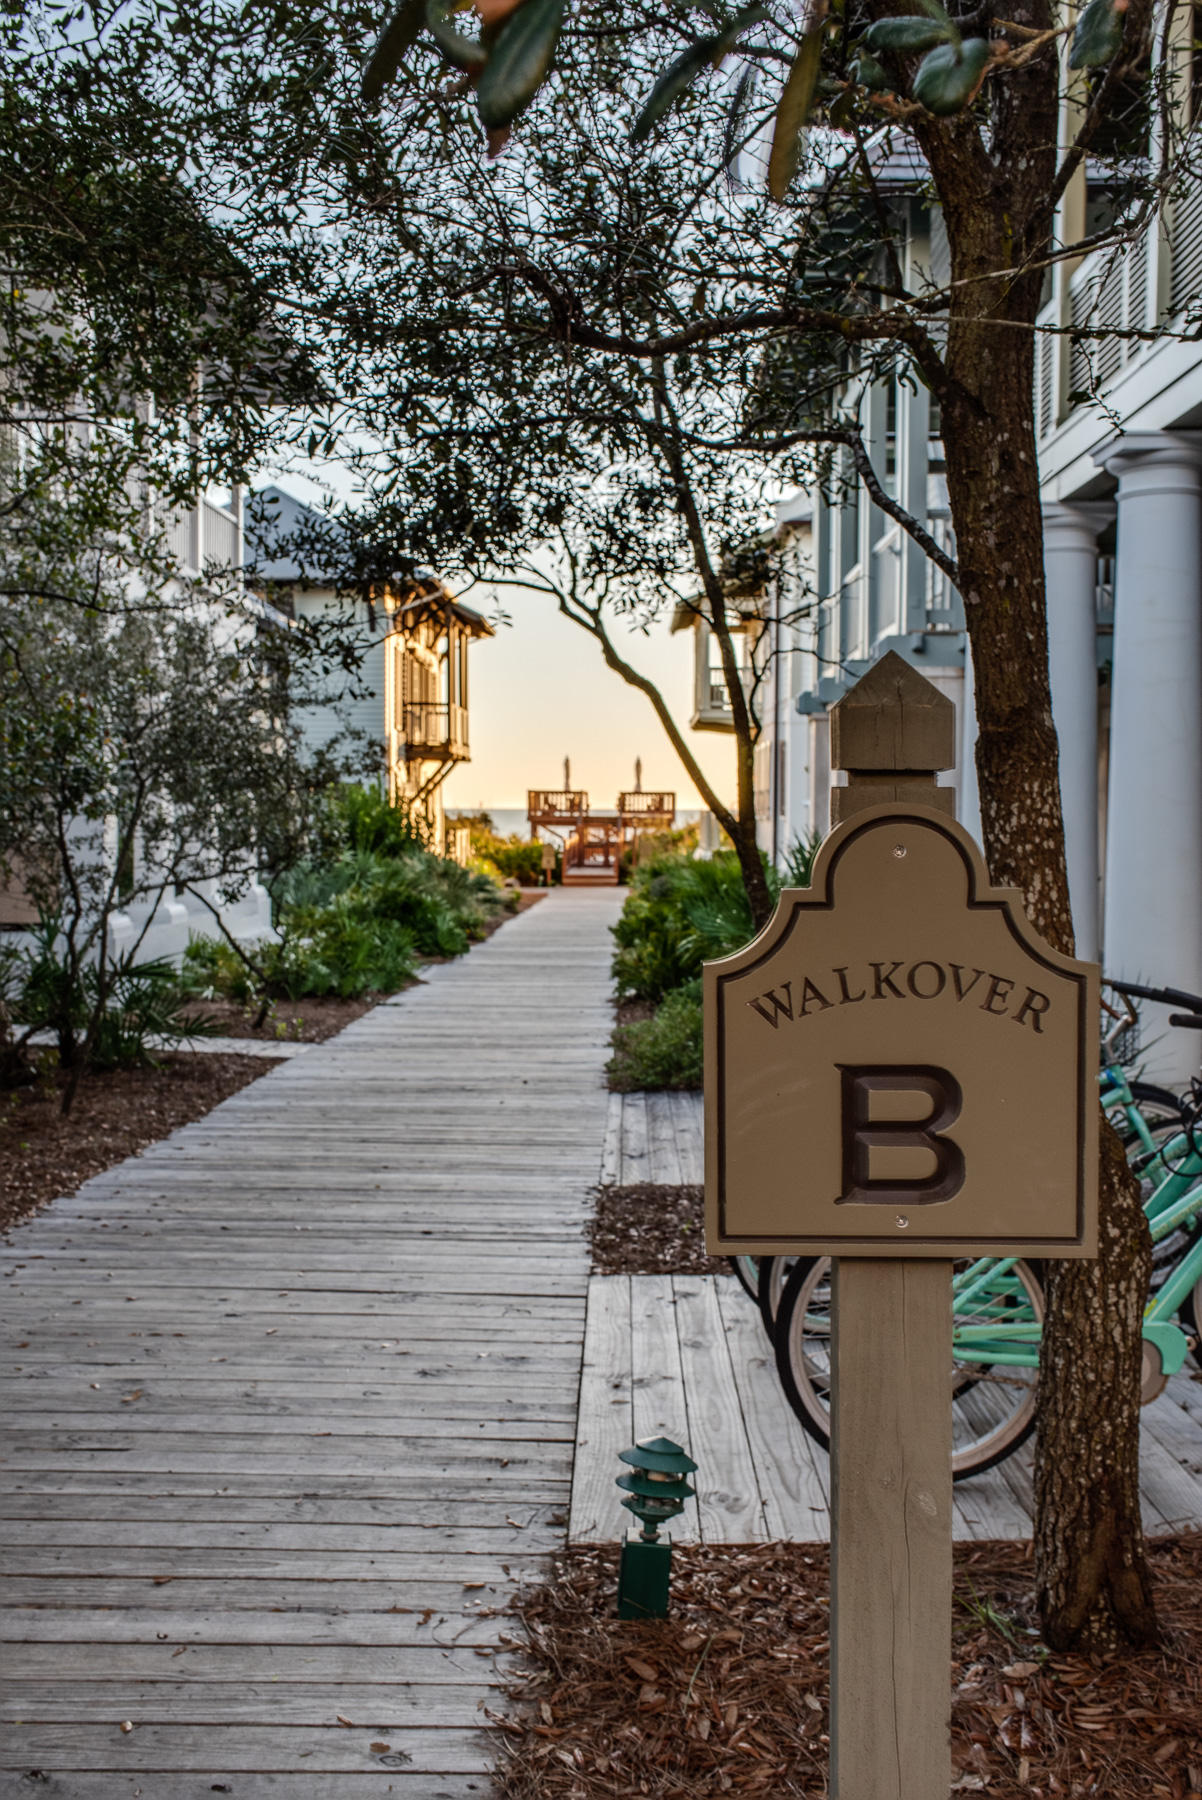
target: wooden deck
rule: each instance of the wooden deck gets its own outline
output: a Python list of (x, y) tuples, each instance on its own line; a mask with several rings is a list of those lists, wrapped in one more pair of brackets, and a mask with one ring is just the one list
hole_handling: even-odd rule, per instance
[[(636, 1439), (663, 1434), (686, 1445), (698, 1464), (696, 1505), (690, 1503), (671, 1533), (678, 1541), (743, 1542), (772, 1540), (825, 1541), (829, 1536), (829, 1460), (801, 1428), (783, 1396), (757, 1309), (732, 1277), (593, 1276), (590, 1282), (570, 1531), (575, 1541), (617, 1541), (628, 1523), (615, 1482), (618, 1452)], [(1153, 1534), (1202, 1525), (1202, 1390), (1187, 1368), (1143, 1414), (1141, 1488), (1145, 1526)], [(1032, 1451), (1029, 1445), (992, 1471), (954, 1486), (954, 1532), (959, 1539), (1027, 1538), (1031, 1531)]]
[(702, 1184), (704, 1180), (703, 1149), (703, 1104), (700, 1092), (610, 1094), (602, 1162), (602, 1182), (606, 1185), (633, 1185), (645, 1182), (658, 1185)]
[(492, 1747), (481, 1715), (503, 1673), (506, 1623), (496, 1611), (564, 1536), (589, 1265), (582, 1231), (605, 1135), (610, 936), (621, 896), (611, 892), (550, 895), (460, 962), (430, 970), (429, 979), (15, 1231), (2, 1254), (5, 1495), (0, 1506), (4, 1690), (0, 1796), (43, 1793), (71, 1800), (200, 1800), (221, 1791), (249, 1800), (352, 1800), (369, 1793), (446, 1800), (487, 1793)]

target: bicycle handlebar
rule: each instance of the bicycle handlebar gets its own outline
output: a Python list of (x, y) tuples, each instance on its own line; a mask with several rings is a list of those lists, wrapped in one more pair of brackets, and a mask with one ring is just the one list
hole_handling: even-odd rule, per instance
[(1189, 1014), (1174, 1013), (1170, 1015), (1169, 1024), (1175, 1027), (1192, 1028), (1202, 1030), (1202, 1014), (1193, 1013)]
[[(1202, 1015), (1202, 996), (1171, 988), (1155, 988), (1107, 978), (1109, 986), (1122, 994), (1153, 1001), (1164, 1005), (1184, 1007), (1192, 1014)], [(1196, 1021), (1175, 1018), (1170, 1022), (1191, 1024)], [(1202, 1026), (1202, 1017), (1197, 1022)]]

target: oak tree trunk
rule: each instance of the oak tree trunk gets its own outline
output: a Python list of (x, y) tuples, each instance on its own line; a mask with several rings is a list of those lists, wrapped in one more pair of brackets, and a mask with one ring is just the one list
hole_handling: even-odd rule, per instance
[[(986, 275), (1015, 261), (1014, 222), (1039, 218), (1034, 196), (1025, 213), (1010, 181), (1007, 195), (982, 196), (975, 215), (949, 219), (954, 275), (969, 282), (949, 329), (947, 360), (950, 387), (943, 397), (944, 439), (950, 501), (973, 664), (978, 728), (977, 762), (984, 846), (993, 881), (1021, 889), (1030, 920), (1055, 949), (1073, 950), (1054, 726), (1049, 688), (1041, 513), (1034, 417), (1034, 321), (1039, 303), (1038, 274), (991, 284)], [(1045, 1640), (1056, 1648), (1091, 1649), (1150, 1642), (1157, 1631), (1140, 1522), (1138, 1482), (1140, 1331), (1151, 1253), (1137, 1187), (1114, 1134), (1105, 1128), (1100, 1178), (1100, 1254), (1096, 1261), (1047, 1264), (1048, 1315), (1042, 1340), (1036, 1468), (1035, 1580)]]

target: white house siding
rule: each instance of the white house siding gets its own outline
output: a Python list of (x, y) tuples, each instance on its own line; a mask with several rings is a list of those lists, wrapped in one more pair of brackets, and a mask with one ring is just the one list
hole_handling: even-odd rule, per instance
[[(324, 705), (298, 709), (296, 716), (307, 750), (318, 751), (341, 739), (343, 748), (351, 747), (353, 755), (364, 758), (365, 772), (373, 758), (377, 773), (383, 775), (387, 750), (387, 722), (385, 716), (385, 619), (378, 615), (374, 630), (363, 606), (359, 606), (362, 658), (353, 694)], [(336, 617), (335, 608), (344, 609), (346, 605), (330, 589), (311, 589), (293, 597), (298, 617)], [(347, 746), (346, 733), (354, 733), (354, 746)]]

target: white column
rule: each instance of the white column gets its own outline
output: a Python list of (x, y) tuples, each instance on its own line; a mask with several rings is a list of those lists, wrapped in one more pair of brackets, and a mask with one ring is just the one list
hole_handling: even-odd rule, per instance
[[(1118, 478), (1118, 536), (1104, 931), (1106, 973), (1202, 993), (1202, 439), (1191, 433), (1134, 433), (1105, 446), (1094, 458)], [(1182, 1082), (1199, 1068), (1199, 1035), (1172, 1031), (1160, 1009), (1145, 1009), (1144, 1066), (1153, 1079)]]
[(1053, 718), (1057, 733), (1069, 887), (1078, 956), (1093, 961), (1099, 954), (1098, 726), (1096, 624), (1097, 536), (1114, 514), (1109, 504), (1049, 505), (1044, 508), (1044, 561), (1047, 591), (1049, 660)]

